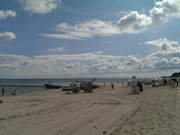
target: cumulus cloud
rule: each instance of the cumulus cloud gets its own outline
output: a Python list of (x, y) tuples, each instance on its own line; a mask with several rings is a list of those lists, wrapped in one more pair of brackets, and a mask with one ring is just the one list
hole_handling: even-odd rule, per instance
[(12, 10), (5, 10), (7, 11), (3, 10), (0, 10), (0, 20), (4, 20), (8, 18), (12, 18), (16, 17), (16, 12)]
[(61, 23), (56, 26), (56, 31), (52, 33), (47, 34), (43, 34), (41, 35), (50, 38), (58, 39), (75, 40), (79, 40), (96, 37), (104, 37), (108, 36), (119, 35), (129, 33), (138, 33), (148, 29), (149, 28), (160, 23), (165, 22), (169, 20), (169, 18), (176, 17), (180, 18), (180, 0), (159, 0), (161, 1), (156, 1), (153, 8), (149, 10), (147, 14), (143, 13), (140, 13), (136, 11), (132, 11), (122, 17), (116, 21), (109, 21), (109, 22), (96, 19), (85, 22), (80, 22), (82, 23), (72, 25), (65, 23)]
[(8, 41), (16, 39), (16, 35), (14, 33), (10, 32), (2, 32), (4, 33), (0, 33), (0, 41)]
[(149, 14), (144, 14), (139, 13), (136, 11), (132, 11), (128, 14), (121, 18), (119, 20), (117, 24), (119, 27), (121, 32), (128, 33), (137, 33), (142, 31), (145, 30), (151, 26), (164, 22), (169, 20), (169, 18), (176, 17), (180, 17), (180, 0), (160, 0), (162, 1), (157, 1), (155, 2), (155, 6), (151, 9), (149, 10)]
[(150, 11), (151, 16), (155, 16), (155, 18), (163, 16), (165, 17), (169, 16), (173, 16), (180, 17), (180, 0), (163, 0), (155, 2), (155, 7), (152, 9)]
[(32, 14), (42, 14), (49, 13), (56, 9), (61, 2), (61, 0), (19, 0), (20, 4), (22, 5), (24, 10), (31, 13)]
[(156, 69), (163, 70), (172, 69), (176, 69), (180, 68), (180, 63), (179, 65), (180, 59), (180, 43), (178, 41), (174, 41), (163, 38), (164, 39), (159, 39), (145, 42), (145, 44), (155, 47), (154, 51), (146, 56), (146, 59), (150, 60), (153, 66), (152, 67)]
[(140, 14), (136, 11), (133, 11), (131, 12), (127, 15), (121, 18), (117, 23), (118, 29), (119, 27), (120, 32), (125, 33), (137, 33), (144, 30), (151, 25), (152, 25), (152, 21), (151, 17), (148, 17), (148, 16), (144, 14)]
[(168, 40), (165, 38), (163, 39), (161, 39), (149, 41), (145, 42), (145, 44), (150, 45), (155, 47), (157, 47), (155, 48), (159, 50), (152, 54), (155, 55), (164, 55), (168, 56), (172, 55), (173, 56), (177, 55), (180, 56), (180, 46), (179, 42), (175, 41)]

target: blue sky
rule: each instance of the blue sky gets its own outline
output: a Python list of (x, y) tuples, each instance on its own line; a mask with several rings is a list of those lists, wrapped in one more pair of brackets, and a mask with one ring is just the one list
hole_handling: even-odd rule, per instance
[(180, 30), (178, 32), (180, 15), (180, 0), (163, 0), (159, 1), (149, 0), (121, 0), (61, 0), (0, 0), (0, 78), (33, 78), (52, 77), (50, 78), (69, 77), (128, 77), (134, 74), (140, 76), (149, 76), (166, 75), (179, 70), (180, 61), (180, 42), (179, 38)]

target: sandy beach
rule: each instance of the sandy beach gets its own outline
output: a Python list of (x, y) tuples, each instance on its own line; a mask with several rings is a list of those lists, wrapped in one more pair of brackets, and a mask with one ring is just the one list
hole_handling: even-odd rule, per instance
[(11, 97), (6, 97), (0, 98), (3, 102), (0, 106), (0, 135), (76, 135), (102, 135), (104, 134), (119, 135), (171, 135), (178, 134), (178, 119), (180, 111), (180, 92), (176, 88), (172, 89), (168, 87), (150, 88), (145, 88), (145, 91), (139, 95), (128, 95), (128, 88), (124, 87), (117, 87), (114, 91), (109, 87), (105, 87), (95, 90), (95, 92), (91, 94), (85, 94), (83, 93), (66, 95), (64, 92), (57, 90), (41, 92), (36, 92), (26, 95)]

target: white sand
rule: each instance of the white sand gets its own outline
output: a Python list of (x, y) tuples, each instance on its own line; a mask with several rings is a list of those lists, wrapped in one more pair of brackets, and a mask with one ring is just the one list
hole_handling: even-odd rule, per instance
[(62, 92), (58, 91), (40, 92), (28, 95), (29, 96), (6, 97), (0, 98), (3, 102), (3, 104), (0, 104), (0, 135), (95, 135), (108, 134), (117, 129), (119, 125), (136, 111), (138, 107), (136, 96), (131, 97), (127, 95), (127, 89), (123, 88), (116, 88), (116, 90), (111, 90), (107, 87), (95, 91), (93, 94), (86, 94), (66, 95)]
[(159, 87), (161, 88), (151, 89), (146, 89), (146, 91), (138, 97), (140, 102), (139, 103), (139, 108), (137, 112), (135, 113), (130, 117), (117, 129), (111, 134), (114, 135), (180, 135), (180, 89), (174, 89), (167, 87)]
[(0, 106), (0, 135), (100, 135), (104, 134), (113, 135), (180, 135), (180, 91), (177, 89), (171, 89), (167, 87), (154, 88), (146, 88), (144, 92), (139, 95), (128, 95), (128, 90), (125, 88), (116, 88), (116, 90), (110, 90), (112, 89), (107, 87), (96, 90), (93, 94), (86, 94), (66, 95), (62, 92), (56, 91), (41, 92), (30, 94), (26, 96), (8, 97), (0, 98), (3, 102)]

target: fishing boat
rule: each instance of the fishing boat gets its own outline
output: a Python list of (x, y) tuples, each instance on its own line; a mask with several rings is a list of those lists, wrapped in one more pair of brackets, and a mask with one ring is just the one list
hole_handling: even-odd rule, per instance
[(48, 83), (44, 84), (45, 88), (48, 89), (60, 89), (61, 87), (61, 85), (53, 85), (49, 83), (47, 84)]

